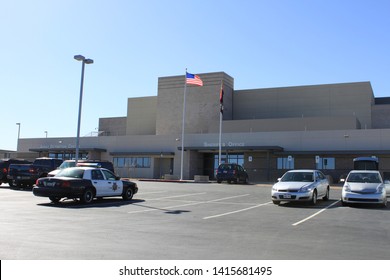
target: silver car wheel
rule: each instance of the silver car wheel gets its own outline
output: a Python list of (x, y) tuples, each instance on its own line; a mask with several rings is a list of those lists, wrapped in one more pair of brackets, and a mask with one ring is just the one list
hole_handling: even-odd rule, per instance
[(317, 191), (315, 190), (314, 189), (312, 198), (311, 203), (312, 205), (316, 205), (317, 201)]

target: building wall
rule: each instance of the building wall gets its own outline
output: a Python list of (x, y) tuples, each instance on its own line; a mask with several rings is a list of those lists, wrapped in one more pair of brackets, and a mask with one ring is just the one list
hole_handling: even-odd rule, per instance
[(381, 104), (377, 105), (377, 104), (372, 107), (372, 128), (390, 128), (390, 104)]
[[(219, 120), (220, 105), (219, 100), (219, 94), (222, 80), (223, 81), (225, 94), (224, 99), (224, 104), (225, 108), (224, 119), (232, 119), (232, 104), (233, 78), (222, 72), (215, 73), (199, 74), (205, 85), (201, 87), (187, 84), (186, 96), (185, 133), (209, 133), (209, 122)], [(184, 95), (184, 86), (185, 76), (163, 77), (158, 79), (158, 95), (157, 108), (156, 131), (156, 135), (168, 135), (170, 134), (180, 136), (182, 129), (183, 103)]]
[(127, 117), (113, 117), (109, 118), (99, 118), (99, 132), (101, 135), (108, 136), (114, 136), (125, 135), (126, 133), (126, 127)]
[(156, 122), (157, 100), (157, 96), (150, 96), (152, 97), (147, 97), (129, 98), (128, 101), (127, 112), (126, 131), (126, 135), (156, 135)]
[[(290, 118), (268, 119), (244, 120), (237, 120), (223, 121), (222, 128), (223, 133), (244, 132), (255, 132), (288, 131), (324, 130), (360, 129), (360, 125), (355, 116), (347, 116), (343, 117), (318, 117)], [(210, 132), (217, 133), (219, 132), (219, 122), (212, 122), (210, 125)]]
[(292, 118), (313, 117), (330, 117), (353, 116), (357, 118), (363, 128), (371, 128), (371, 108), (374, 103), (374, 98), (371, 86), (369, 82), (362, 82), (358, 83), (351, 83), (320, 85), (278, 88), (243, 90), (238, 90), (234, 92), (233, 120), (256, 119)]

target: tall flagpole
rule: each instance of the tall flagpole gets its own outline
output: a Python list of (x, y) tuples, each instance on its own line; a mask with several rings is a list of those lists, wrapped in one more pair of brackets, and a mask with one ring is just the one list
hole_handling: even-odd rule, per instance
[[(222, 162), (221, 158), (222, 140), (222, 127), (223, 109), (222, 105), (224, 104), (220, 103), (220, 115), (219, 132), (219, 166)], [(220, 95), (222, 94), (223, 86), (223, 81), (221, 81), (221, 84)], [(220, 102), (221, 100), (221, 95), (220, 97)]]
[(180, 176), (180, 180), (183, 180), (183, 174), (184, 156), (184, 138), (185, 132), (184, 134), (185, 128), (185, 121), (186, 103), (186, 98), (187, 84), (186, 80), (187, 72), (187, 67), (186, 70), (184, 81), (184, 89), (183, 108), (182, 123), (182, 127), (181, 146), (181, 165)]

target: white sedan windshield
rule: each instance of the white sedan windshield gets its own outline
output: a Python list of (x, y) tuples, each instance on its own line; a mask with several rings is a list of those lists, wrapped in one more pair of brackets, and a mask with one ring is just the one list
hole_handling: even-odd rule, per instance
[(288, 172), (282, 177), (281, 181), (284, 182), (313, 182), (313, 173), (311, 172)]
[(378, 173), (371, 173), (364, 172), (360, 173), (353, 173), (348, 176), (347, 181), (347, 182), (356, 183), (381, 183), (381, 180)]

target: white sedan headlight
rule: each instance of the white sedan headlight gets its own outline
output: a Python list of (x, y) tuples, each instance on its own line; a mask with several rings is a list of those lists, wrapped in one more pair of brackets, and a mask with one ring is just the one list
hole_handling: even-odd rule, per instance
[(310, 184), (305, 186), (304, 186), (300, 188), (300, 192), (308, 192), (312, 190), (314, 186), (315, 185)]
[(343, 188), (344, 188), (344, 191), (349, 192), (351, 191), (351, 188), (349, 184), (345, 184)]
[(379, 185), (376, 190), (376, 193), (382, 193), (384, 188), (383, 185)]

